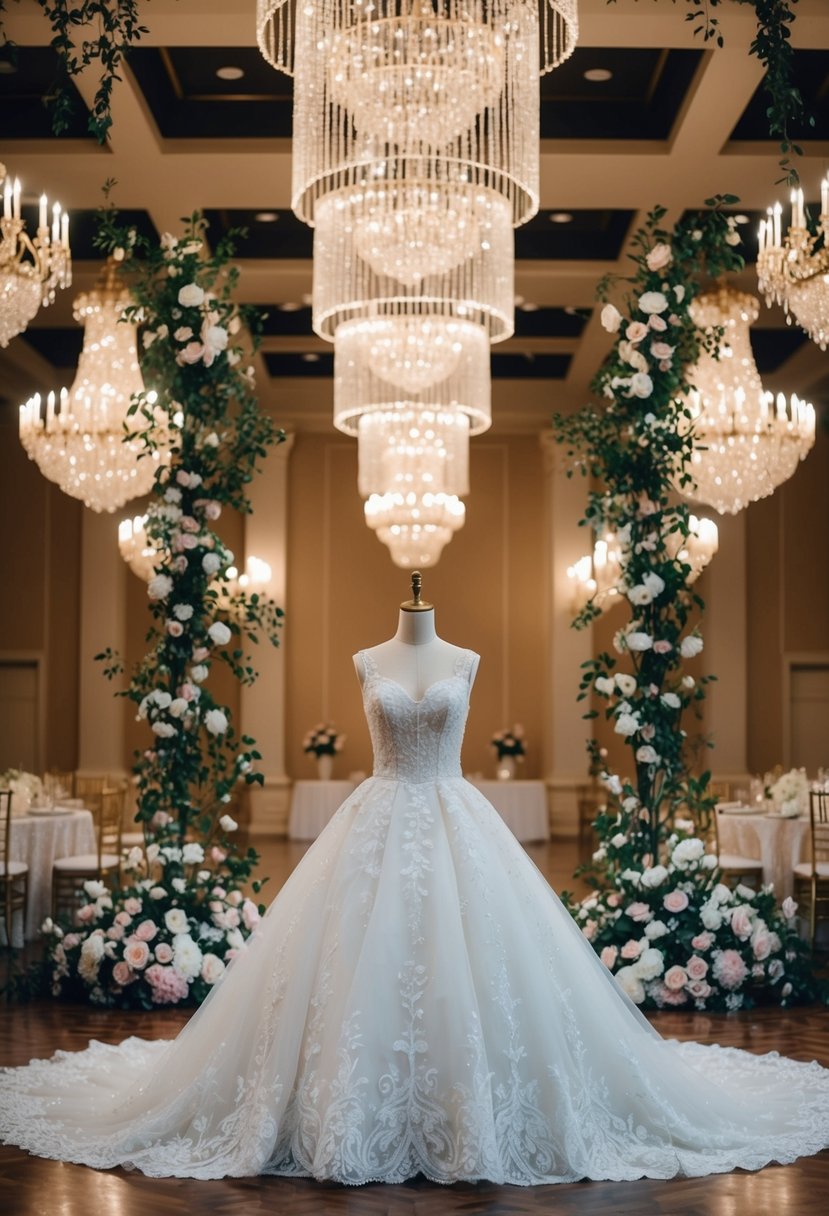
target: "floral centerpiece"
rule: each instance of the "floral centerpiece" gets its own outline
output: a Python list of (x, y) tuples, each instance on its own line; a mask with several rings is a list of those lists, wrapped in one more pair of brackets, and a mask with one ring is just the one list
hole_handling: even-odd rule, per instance
[(25, 814), (33, 805), (41, 804), (44, 794), (44, 786), (41, 778), (34, 774), (18, 769), (8, 769), (0, 775), (0, 790), (10, 790), (12, 795), (11, 805), (12, 813)]
[(782, 816), (788, 818), (795, 818), (809, 812), (809, 793), (810, 787), (808, 778), (804, 768), (791, 770), (781, 775), (769, 786), (768, 793), (774, 804), (776, 811)]
[(506, 757), (512, 757), (518, 762), (523, 762), (525, 754), (524, 732), (521, 724), (516, 724), (510, 729), (504, 729), (497, 732), (491, 737), (490, 746), (495, 750), (498, 761)]
[[(676, 493), (692, 494), (693, 419), (688, 403), (691, 371), (702, 350), (715, 351), (721, 333), (697, 330), (689, 310), (704, 272), (714, 277), (743, 266), (734, 219), (723, 212), (739, 200), (727, 195), (707, 200), (708, 210), (683, 217), (671, 233), (659, 227), (665, 210), (657, 207), (634, 237), (631, 256), (634, 267), (621, 308), (608, 298), (613, 278), (600, 284), (602, 326), (614, 336), (614, 345), (592, 385), (601, 403), (555, 421), (557, 438), (568, 450), (570, 476), (575, 470), (592, 479), (584, 522), (598, 533), (613, 531), (620, 550), (620, 575), (615, 589), (628, 617), (614, 636), (612, 650), (584, 663), (579, 700), (588, 701), (587, 720), (602, 714), (630, 751), (627, 776), (610, 771), (597, 739), (589, 742), (593, 771), (608, 794), (594, 825), (602, 844), (585, 870), (594, 892), (584, 901), (569, 900), (570, 911), (623, 987), (641, 1004), (731, 1009), (747, 1004), (759, 987), (784, 1004), (813, 996), (816, 987), (792, 924), (792, 905), (780, 912), (771, 891), (730, 890), (718, 881), (715, 857), (705, 851), (704, 840), (716, 800), (709, 792), (710, 773), (694, 774), (682, 722), (684, 713), (699, 706), (710, 678), (688, 669), (703, 651), (702, 609), (684, 544), (690, 534), (689, 507)], [(601, 610), (591, 599), (573, 623), (584, 628)], [(691, 836), (684, 840), (677, 825), (690, 819)]]
[(346, 736), (339, 733), (333, 724), (319, 723), (307, 733), (303, 741), (303, 749), (306, 754), (312, 755), (316, 758), (319, 778), (323, 780), (330, 780), (333, 770), (333, 757), (342, 750)]

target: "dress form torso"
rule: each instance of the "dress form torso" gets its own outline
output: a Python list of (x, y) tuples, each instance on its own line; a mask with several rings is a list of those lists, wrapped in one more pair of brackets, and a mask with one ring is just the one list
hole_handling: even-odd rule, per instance
[[(414, 700), (421, 700), (431, 686), (455, 674), (459, 658), (466, 652), (461, 648), (444, 641), (436, 635), (434, 609), (411, 611), (401, 608), (399, 614), (398, 628), (393, 638), (374, 647), (368, 651), (378, 670), (383, 676), (393, 680)], [(367, 673), (360, 655), (354, 657), (355, 666), (361, 683), (365, 683)], [(469, 686), (473, 685), (479, 660), (476, 654), (469, 675)]]

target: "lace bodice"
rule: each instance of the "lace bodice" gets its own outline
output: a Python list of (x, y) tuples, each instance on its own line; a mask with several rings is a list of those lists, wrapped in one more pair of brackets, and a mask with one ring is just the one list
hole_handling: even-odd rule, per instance
[(470, 675), (476, 655), (467, 649), (456, 658), (454, 675), (432, 683), (420, 700), (414, 700), (398, 682), (380, 674), (370, 652), (359, 651), (364, 673), (363, 692), (364, 707), (373, 747), (375, 777), (418, 783), (461, 777), (460, 754), (468, 708)]

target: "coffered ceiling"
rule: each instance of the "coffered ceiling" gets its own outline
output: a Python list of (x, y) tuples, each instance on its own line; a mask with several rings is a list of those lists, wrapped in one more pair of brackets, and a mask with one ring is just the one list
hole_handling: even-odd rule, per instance
[[(267, 308), (264, 344), (257, 361), (262, 399), (281, 424), (313, 430), (331, 425), (332, 351), (310, 331), (312, 233), (290, 211), (292, 80), (268, 67), (254, 45), (255, 0), (154, 0), (143, 15), (150, 32), (132, 56), (114, 93), (112, 141), (103, 149), (86, 133), (85, 107), (94, 93), (94, 80), (79, 77), (76, 110), (67, 133), (54, 138), (44, 100), (57, 74), (48, 25), (34, 0), (7, 6), (6, 29), (20, 48), (15, 62), (0, 56), (1, 160), (23, 181), (30, 206), (44, 189), (71, 211), (76, 283), (0, 356), (0, 394), (10, 408), (36, 388), (50, 388), (68, 380), (80, 347), (80, 331), (71, 318), (72, 297), (91, 284), (101, 259), (93, 244), (94, 216), (106, 178), (118, 180), (113, 199), (142, 232), (175, 231), (180, 217), (203, 208), (213, 236), (242, 225), (248, 234), (239, 245), (240, 295)], [(767, 137), (761, 67), (747, 54), (753, 33), (753, 9), (732, 3), (720, 9), (725, 48), (704, 47), (684, 18), (683, 4), (580, 0), (581, 38), (573, 58), (541, 81), (541, 211), (516, 234), (516, 333), (492, 351), (494, 426), (501, 430), (542, 429), (554, 411), (575, 409), (588, 397), (588, 385), (608, 345), (594, 306), (595, 282), (608, 271), (625, 272), (627, 241), (647, 210), (658, 202), (667, 207), (667, 225), (717, 191), (737, 194), (748, 263), (756, 257), (756, 221), (779, 196), (776, 144)], [(824, 0), (799, 0), (793, 40), (797, 79), (815, 118), (814, 129), (794, 132), (806, 149), (800, 168), (807, 196), (813, 199), (829, 163), (829, 4)], [(829, 358), (787, 324), (779, 310), (764, 310), (754, 335), (755, 354), (768, 388), (793, 390), (829, 405)], [(755, 289), (751, 263), (737, 282)]]

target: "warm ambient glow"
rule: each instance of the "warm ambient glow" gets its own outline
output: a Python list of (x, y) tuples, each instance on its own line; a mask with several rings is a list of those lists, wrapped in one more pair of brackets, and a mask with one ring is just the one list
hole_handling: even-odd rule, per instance
[(780, 303), (823, 351), (829, 344), (829, 173), (821, 183), (821, 201), (820, 214), (811, 232), (807, 220), (802, 189), (793, 191), (791, 197), (791, 223), (784, 237), (782, 230), (782, 207), (780, 203), (768, 209), (768, 218), (760, 222), (757, 267), (759, 288), (769, 306), (774, 301)]
[(148, 538), (146, 533), (147, 515), (141, 515), (119, 521), (118, 529), (118, 543), (120, 554), (137, 576), (148, 582), (154, 576), (159, 558), (159, 550)]
[[(148, 457), (140, 440), (125, 441), (124, 427), (133, 396), (144, 393), (136, 346), (136, 325), (121, 320), (124, 310), (132, 303), (129, 293), (118, 281), (114, 263), (107, 264), (96, 288), (77, 297), (74, 306), (74, 318), (84, 324), (84, 343), (72, 389), (49, 393), (44, 402), (38, 393), (20, 408), (20, 436), (23, 446), (45, 476), (95, 511), (114, 511), (131, 498), (150, 492), (161, 457), (158, 450)], [(154, 405), (155, 393), (147, 394), (147, 404)], [(140, 421), (130, 420), (130, 426), (140, 425)]]
[[(69, 217), (58, 202), (52, 205), (50, 226), (48, 201), (45, 194), (40, 197), (38, 225), (34, 237), (28, 235), (21, 213), (22, 186), (20, 180), (6, 178), (3, 193), (3, 210), (0, 222), (0, 347), (5, 348), (13, 337), (25, 330), (41, 306), (46, 306), (54, 301), (56, 289), (68, 287), (73, 279), (69, 238)], [(0, 181), (4, 180), (0, 166)]]
[(748, 326), (758, 317), (759, 305), (755, 297), (725, 287), (699, 297), (691, 306), (692, 317), (699, 328), (724, 328), (718, 359), (705, 352), (687, 377), (695, 387), (688, 399), (693, 418), (694, 448), (690, 469), (696, 488), (685, 491), (689, 498), (713, 506), (718, 512), (735, 514), (751, 502), (768, 495), (789, 478), (813, 446), (815, 434), (815, 413), (813, 407), (794, 396), (788, 402), (782, 393), (776, 396), (764, 391), (751, 348)]

